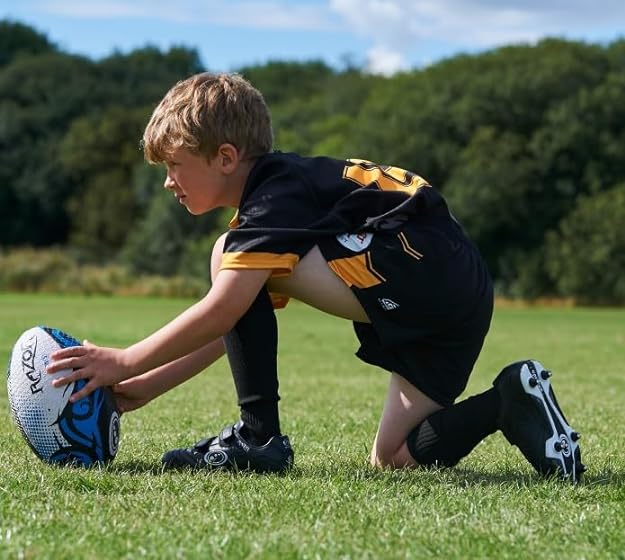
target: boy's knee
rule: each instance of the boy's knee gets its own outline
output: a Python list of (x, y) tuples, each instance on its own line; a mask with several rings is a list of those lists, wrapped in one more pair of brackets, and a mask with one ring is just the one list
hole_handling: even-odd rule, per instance
[(405, 444), (403, 444), (398, 448), (391, 446), (380, 444), (377, 441), (371, 452), (370, 461), (371, 465), (378, 468), (402, 468), (412, 466), (412, 462), (405, 448)]
[(211, 259), (211, 279), (214, 281), (220, 268), (222, 259), (227, 232), (218, 237), (213, 247)]
[(380, 468), (397, 468), (394, 462), (392, 456), (386, 456), (378, 455), (372, 452), (370, 459), (370, 463), (373, 467)]
[(389, 466), (389, 462), (387, 457), (383, 455), (374, 447), (371, 452), (370, 457), (370, 464), (374, 467), (380, 467), (380, 468)]

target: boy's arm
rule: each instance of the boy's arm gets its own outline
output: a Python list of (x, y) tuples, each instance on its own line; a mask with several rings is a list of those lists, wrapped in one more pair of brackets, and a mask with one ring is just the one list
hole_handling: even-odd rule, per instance
[(162, 394), (183, 383), (202, 371), (219, 359), (225, 352), (223, 338), (218, 338), (201, 348), (179, 359), (117, 384), (113, 388), (118, 406), (122, 413), (139, 408)]
[(88, 383), (69, 399), (74, 402), (84, 397), (100, 386), (111, 385), (154, 369), (189, 354), (230, 331), (250, 306), (270, 276), (271, 270), (233, 270), (227, 269), (219, 272), (210, 291), (206, 296), (163, 327), (143, 340), (124, 350), (100, 347), (89, 344), (60, 350), (52, 354), (52, 361), (47, 371), (53, 373), (70, 368), (73, 372), (54, 381), (55, 386), (65, 385), (79, 379), (89, 379)]
[(204, 298), (186, 310), (166, 325), (145, 339), (127, 348), (127, 364), (132, 376), (137, 375), (186, 355), (229, 332), (251, 305), (268, 279), (271, 270), (222, 270), (218, 274), (210, 291)]

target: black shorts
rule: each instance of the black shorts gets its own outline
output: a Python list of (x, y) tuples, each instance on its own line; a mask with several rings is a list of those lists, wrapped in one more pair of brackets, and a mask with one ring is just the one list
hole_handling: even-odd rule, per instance
[(489, 329), (493, 308), (493, 292), (491, 279), (479, 252), (453, 220), (440, 219), (427, 223), (408, 223), (400, 231), (342, 236), (325, 240), (318, 245), (330, 267), (349, 284), (369, 317), (371, 324), (353, 323), (361, 346), (356, 355), (365, 362), (399, 374), (433, 400), (444, 406), (451, 405), (464, 389)]

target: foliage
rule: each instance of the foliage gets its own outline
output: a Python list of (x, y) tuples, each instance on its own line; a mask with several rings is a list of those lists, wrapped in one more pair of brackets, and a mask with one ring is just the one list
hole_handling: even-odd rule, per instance
[(172, 47), (165, 53), (154, 47), (148, 46), (131, 52), (127, 54), (115, 53), (97, 63), (100, 84), (99, 93), (104, 101), (101, 105), (111, 105), (129, 108), (148, 107), (150, 111), (168, 89), (176, 82), (190, 75), (203, 71), (197, 50), (178, 47)]
[(25, 292), (52, 291), (57, 287), (59, 280), (65, 277), (75, 276), (76, 264), (68, 254), (58, 249), (50, 249), (43, 251), (36, 251), (31, 248), (13, 250), (6, 254), (0, 254), (0, 291)]
[(209, 287), (208, 277), (193, 277), (177, 275), (161, 276), (132, 273), (126, 266), (112, 264), (101, 266), (80, 264), (71, 254), (58, 248), (45, 249), (19, 248), (0, 254), (0, 292), (30, 293), (34, 292), (66, 294), (174, 297), (201, 297)]
[(562, 220), (557, 231), (550, 233), (547, 240), (547, 268), (558, 289), (560, 295), (573, 298), (586, 303), (612, 303), (625, 304), (625, 227), (625, 183), (594, 196), (580, 196), (573, 211)]
[(262, 66), (248, 67), (242, 67), (238, 72), (256, 86), (262, 93), (269, 106), (274, 106), (305, 97), (321, 94), (332, 85), (333, 70), (321, 61), (312, 61), (303, 63), (279, 61), (270, 61)]
[[(532, 201), (538, 188), (536, 165), (527, 148), (525, 139), (520, 134), (489, 127), (480, 127), (475, 132), (466, 147), (461, 151), (456, 165), (445, 187), (445, 193), (454, 214), (458, 217), (485, 255), (493, 259), (498, 256), (501, 246), (523, 246), (538, 234), (528, 231), (532, 226), (532, 214), (535, 209)], [(526, 227), (520, 228), (521, 223)]]
[[(222, 216), (228, 213), (216, 210), (199, 218), (192, 217), (168, 192), (161, 189), (154, 197), (144, 217), (133, 230), (120, 256), (123, 262), (127, 263), (135, 272), (165, 275), (192, 271), (200, 273), (202, 279), (209, 279), (209, 263), (214, 239), (225, 230)], [(189, 261), (192, 255), (200, 261), (193, 266)]]
[(162, 53), (154, 48), (145, 48), (126, 55), (115, 55), (98, 62), (57, 52), (17, 57), (0, 71), (0, 180), (6, 187), (1, 197), (0, 218), (5, 226), (0, 231), (0, 245), (34, 244), (39, 246), (68, 243), (82, 249), (95, 260), (111, 259), (125, 242), (128, 226), (138, 218), (140, 209), (133, 197), (131, 181), (134, 167), (142, 162), (139, 139), (152, 107), (175, 81), (201, 69), (196, 51), (178, 48)]
[(4, 225), (0, 232), (0, 245), (16, 245), (23, 244), (46, 245), (65, 242), (70, 227), (64, 207), (75, 185), (63, 173), (58, 155), (60, 142), (71, 121), (90, 110), (89, 95), (93, 83), (93, 63), (85, 59), (58, 53), (46, 53), (36, 56), (31, 55), (19, 57), (0, 70), (0, 182), (2, 189), (11, 191), (3, 197), (9, 204), (0, 206), (0, 219)]
[(32, 55), (55, 51), (56, 47), (48, 40), (46, 36), (38, 32), (26, 25), (16, 22), (2, 20), (0, 23), (0, 66), (7, 64), (13, 59), (19, 56), (31, 54)]
[(131, 111), (114, 106), (101, 113), (75, 119), (60, 145), (59, 159), (67, 176), (71, 178), (77, 186), (66, 202), (66, 211), (73, 226), (70, 239), (72, 245), (86, 254), (98, 255), (97, 260), (108, 260), (124, 245), (129, 234), (129, 224), (133, 224), (139, 213), (139, 209), (132, 186), (133, 172), (141, 157), (137, 139), (140, 135), (147, 112), (140, 109)]
[[(369, 75), (351, 63), (335, 69), (320, 61), (297, 62), (276, 60), (238, 70), (263, 92), (272, 112), (276, 149), (310, 155), (363, 158), (416, 171), (445, 193), (455, 214), (483, 252), (502, 295), (528, 298), (571, 293), (547, 268), (548, 238), (579, 204), (580, 197), (594, 197), (625, 181), (625, 40), (603, 46), (549, 38), (534, 45), (507, 46), (477, 55), (457, 56), (422, 69), (415, 69), (387, 78)], [(212, 243), (224, 226), (223, 219), (210, 216), (194, 219), (161, 192), (162, 170), (145, 165), (138, 142), (153, 107), (173, 83), (203, 69), (196, 50), (177, 47), (165, 52), (150, 46), (95, 61), (63, 53), (44, 36), (20, 23), (0, 21), (0, 208), (0, 247), (64, 245), (80, 256), (81, 263), (122, 263), (135, 273), (173, 275), (182, 272), (206, 277)]]

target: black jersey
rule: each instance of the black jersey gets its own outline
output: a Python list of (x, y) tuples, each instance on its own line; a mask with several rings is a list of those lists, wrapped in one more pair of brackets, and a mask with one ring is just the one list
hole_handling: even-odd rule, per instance
[[(408, 220), (430, 221), (451, 219), (447, 206), (440, 194), (421, 177), (409, 171), (358, 159), (340, 160), (324, 157), (307, 158), (294, 154), (277, 152), (260, 157), (252, 169), (246, 183), (238, 211), (230, 225), (231, 229), (227, 237), (221, 267), (228, 269), (271, 269), (274, 277), (288, 275), (300, 259), (314, 246), (319, 244), (325, 238), (343, 234), (362, 234), (367, 232), (396, 230)], [(333, 256), (323, 255), (331, 261)]]

